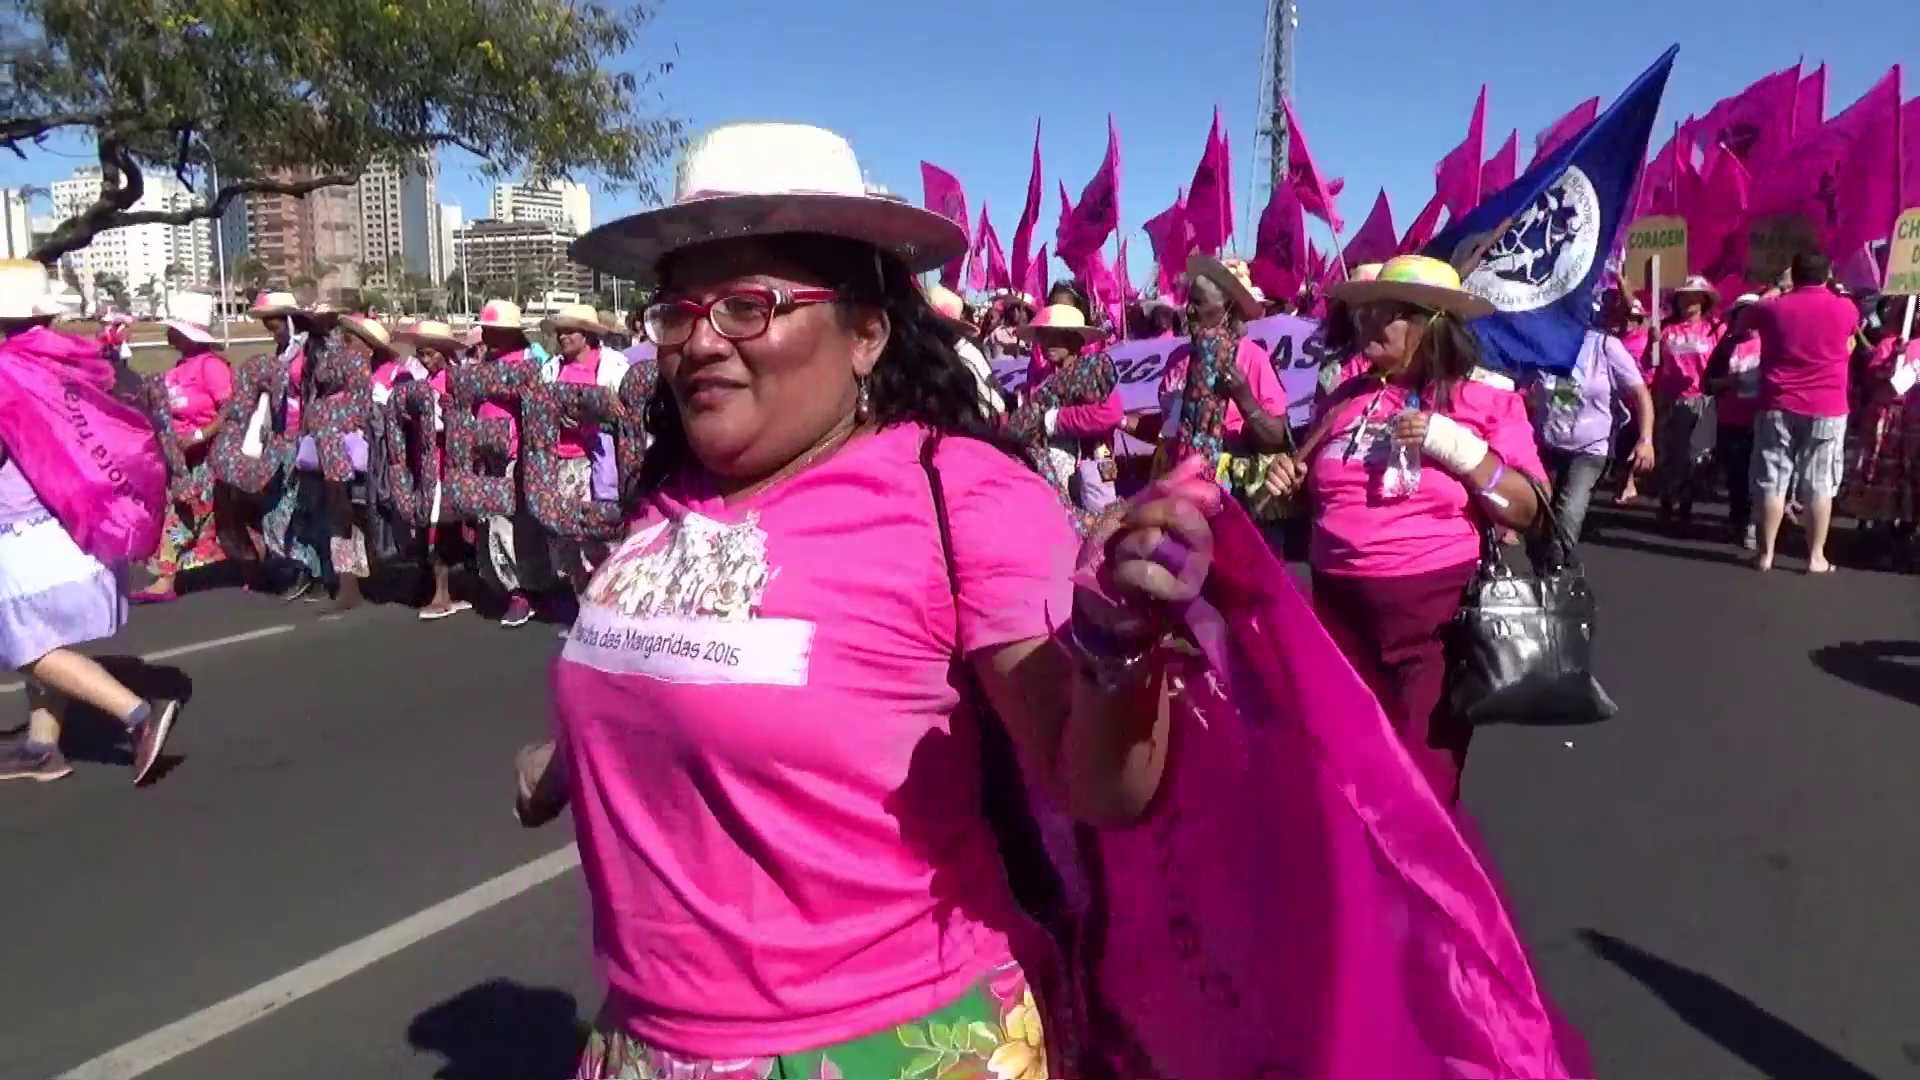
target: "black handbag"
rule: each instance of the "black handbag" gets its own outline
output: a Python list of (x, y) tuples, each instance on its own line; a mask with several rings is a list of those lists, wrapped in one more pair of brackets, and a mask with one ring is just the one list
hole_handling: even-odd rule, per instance
[(1481, 524), (1481, 562), (1451, 625), (1447, 648), (1447, 700), (1455, 716), (1472, 724), (1577, 725), (1597, 723), (1613, 716), (1618, 708), (1592, 674), (1596, 603), (1576, 553), (1543, 487), (1529, 476), (1539, 504), (1539, 518), (1523, 544), (1528, 568), (1517, 569), (1505, 560), (1497, 533), (1490, 523)]

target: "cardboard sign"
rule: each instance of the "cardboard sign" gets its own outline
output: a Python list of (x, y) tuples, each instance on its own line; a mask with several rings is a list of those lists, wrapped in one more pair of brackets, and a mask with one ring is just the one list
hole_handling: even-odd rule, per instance
[(1903, 212), (1896, 222), (1887, 256), (1886, 271), (1883, 291), (1890, 294), (1909, 295), (1920, 294), (1920, 207)]
[(1818, 237), (1809, 221), (1802, 215), (1795, 213), (1755, 218), (1749, 224), (1749, 251), (1745, 277), (1749, 283), (1760, 285), (1779, 284), (1796, 256), (1803, 253), (1817, 253), (1820, 248)]
[(1652, 258), (1658, 256), (1660, 265), (1658, 287), (1664, 291), (1670, 291), (1683, 283), (1688, 274), (1688, 226), (1684, 217), (1663, 215), (1640, 218), (1631, 223), (1628, 231), (1625, 276), (1631, 290), (1637, 293), (1648, 289)]

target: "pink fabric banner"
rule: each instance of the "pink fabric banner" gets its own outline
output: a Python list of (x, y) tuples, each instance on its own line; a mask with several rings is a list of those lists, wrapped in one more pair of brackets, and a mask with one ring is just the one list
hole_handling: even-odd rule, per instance
[(1436, 189), (1454, 220), (1463, 217), (1479, 205), (1482, 197), (1480, 186), (1484, 149), (1487, 89), (1483, 84), (1470, 119), (1468, 133), (1464, 141), (1442, 158), (1435, 169)]
[(1176, 283), (1196, 245), (1188, 218), (1185, 193), (1181, 192), (1172, 206), (1144, 222), (1141, 229), (1148, 237), (1156, 265), (1156, 291), (1162, 298), (1174, 299), (1180, 293)]
[(1482, 166), (1480, 181), (1480, 198), (1483, 203), (1514, 182), (1518, 174), (1519, 134), (1515, 129), (1497, 152)]
[(1751, 182), (1750, 174), (1738, 157), (1729, 152), (1716, 152), (1697, 196), (1685, 212), (1689, 227), (1689, 270), (1715, 283), (1743, 278), (1748, 260), (1748, 217)]
[(1902, 106), (1900, 122), (1901, 126), (1901, 199), (1902, 209), (1920, 207), (1920, 96)]
[(1899, 134), (1901, 70), (1898, 64), (1852, 106), (1796, 141), (1792, 154), (1758, 175), (1752, 210), (1756, 216), (1797, 213), (1811, 224), (1824, 252), (1835, 261), (1850, 257), (1856, 250), (1886, 238), (1899, 211)]
[(1186, 216), (1191, 229), (1195, 250), (1211, 255), (1219, 253), (1231, 231), (1230, 168), (1227, 157), (1227, 148), (1222, 136), (1219, 111), (1216, 107), (1204, 150), (1189, 187), (1186, 203)]
[(1397, 254), (1400, 246), (1399, 235), (1395, 227), (1387, 193), (1381, 188), (1368, 217), (1345, 247), (1344, 258), (1350, 272), (1353, 267), (1370, 263), (1383, 263)]
[(1033, 298), (1036, 305), (1044, 306), (1050, 286), (1049, 279), (1050, 271), (1047, 246), (1043, 243), (1027, 268), (1027, 277), (1019, 288)]
[[(1374, 697), (1330, 638), (1256, 528), (1230, 499), (1214, 516), (1212, 573), (1183, 616), (1208, 655), (1173, 662), (1172, 752), (1151, 817), (1136, 826), (1082, 834), (1103, 902), (1086, 935), (1092, 1041), (1106, 1051), (1114, 1075), (1143, 1077), (1568, 1078), (1594, 1075), (1579, 1036), (1559, 1025), (1495, 881), (1457, 819), (1433, 796)], [(1190, 462), (1162, 483), (1211, 480)]]
[(1533, 162), (1541, 161), (1576, 136), (1597, 118), (1601, 102), (1600, 98), (1594, 97), (1577, 105), (1552, 125), (1536, 136)]
[(1110, 115), (1108, 119), (1108, 143), (1102, 164), (1082, 192), (1080, 200), (1064, 215), (1056, 234), (1055, 253), (1070, 267), (1077, 265), (1084, 257), (1102, 246), (1119, 225), (1118, 205), (1121, 163), (1119, 141)]
[(967, 277), (967, 285), (969, 290), (976, 293), (982, 292), (992, 287), (989, 283), (985, 255), (985, 243), (990, 231), (987, 213), (987, 204), (983, 201), (979, 219), (979, 226), (975, 233), (968, 258)]
[(1015, 283), (1010, 271), (1001, 243), (990, 221), (985, 217), (984, 206), (981, 221), (982, 240), (980, 245), (984, 250), (986, 258), (986, 289), (1015, 288)]
[[(1013, 240), (1011, 273), (1014, 283), (1025, 283), (1028, 279), (1028, 267), (1033, 233), (1041, 212), (1042, 178), (1042, 165), (1040, 140), (1041, 126), (1037, 119), (1028, 189), (1021, 216), (1018, 220)], [(1024, 288), (1024, 284), (1018, 284), (1014, 287)]]
[(1693, 127), (1694, 144), (1704, 149), (1717, 143), (1724, 146), (1753, 171), (1761, 169), (1786, 156), (1793, 143), (1799, 91), (1801, 84), (1801, 65), (1797, 65), (1765, 76), (1744, 90), (1715, 104)]
[[(964, 190), (959, 180), (951, 173), (926, 161), (921, 161), (921, 168), (923, 183), (924, 206), (958, 225), (964, 234), (971, 236)], [(941, 282), (947, 289), (959, 288), (965, 257), (958, 257), (941, 268)]]
[(1344, 186), (1344, 181), (1337, 179), (1328, 181), (1317, 166), (1309, 148), (1305, 134), (1291, 100), (1283, 100), (1284, 113), (1289, 135), (1288, 179), (1304, 212), (1327, 222), (1336, 233), (1345, 230), (1344, 222), (1337, 211), (1336, 200)]

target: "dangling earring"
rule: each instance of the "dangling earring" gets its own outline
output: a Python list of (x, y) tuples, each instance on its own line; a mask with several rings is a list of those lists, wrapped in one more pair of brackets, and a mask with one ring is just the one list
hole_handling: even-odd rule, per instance
[(857, 397), (854, 417), (857, 424), (864, 424), (870, 419), (871, 407), (867, 376), (856, 376)]

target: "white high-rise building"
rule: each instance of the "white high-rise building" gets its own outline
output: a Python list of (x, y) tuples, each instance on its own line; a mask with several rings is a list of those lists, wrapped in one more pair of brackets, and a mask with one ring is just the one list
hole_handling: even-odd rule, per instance
[(438, 164), (430, 153), (423, 153), (409, 160), (377, 159), (356, 184), (360, 210), (360, 258), (369, 268), (369, 278), (360, 284), (391, 288), (398, 285), (395, 272), (422, 275), (436, 282), (443, 281), (437, 195)]
[(497, 221), (513, 223), (537, 222), (549, 224), (577, 236), (592, 228), (591, 197), (587, 186), (576, 182), (556, 181), (549, 183), (504, 183), (496, 186), (491, 201), (489, 218)]
[[(139, 294), (150, 286), (157, 292), (165, 292), (170, 268), (174, 269), (173, 288), (205, 289), (216, 280), (210, 219), (200, 219), (181, 226), (149, 224), (110, 229), (97, 234), (88, 246), (66, 257), (76, 278), (88, 289), (99, 276), (110, 275), (119, 279), (129, 294)], [(84, 167), (66, 179), (53, 182), (51, 193), (55, 220), (64, 221), (80, 213), (97, 199), (104, 183), (98, 167)], [(180, 211), (200, 204), (201, 198), (171, 175), (151, 169), (143, 175), (144, 190), (132, 211)]]

